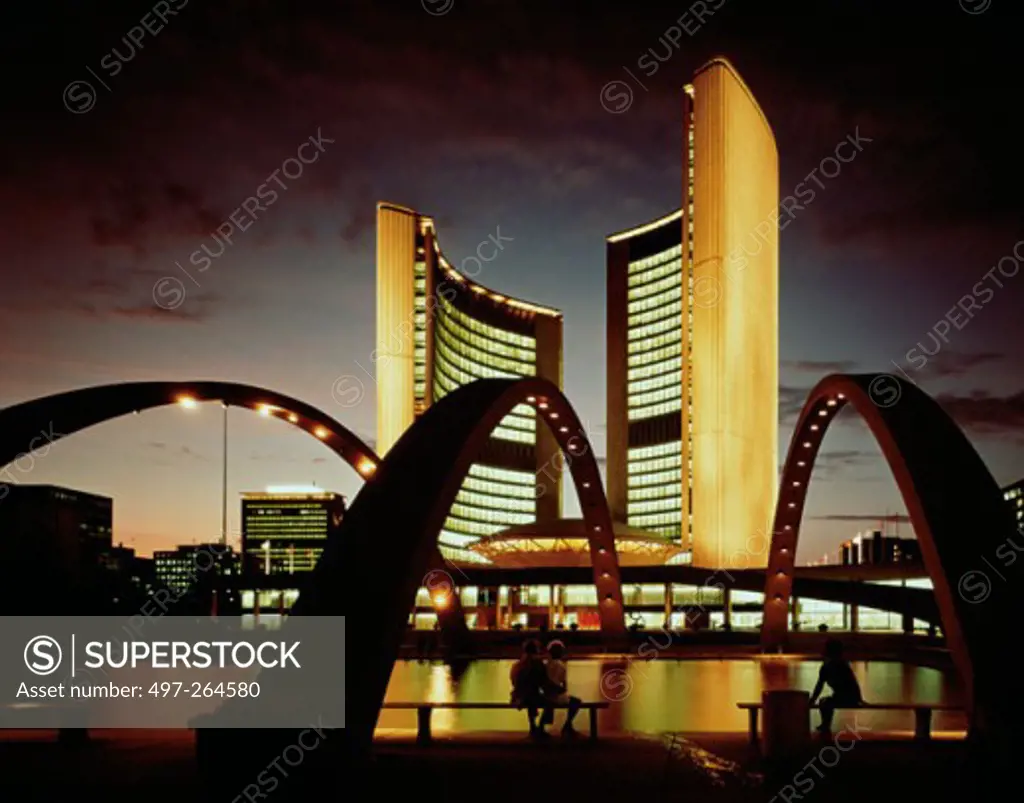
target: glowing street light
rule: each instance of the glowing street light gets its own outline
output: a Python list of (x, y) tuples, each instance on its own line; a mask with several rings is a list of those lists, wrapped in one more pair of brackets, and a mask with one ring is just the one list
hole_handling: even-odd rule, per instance
[(314, 435), (319, 438), (324, 439), (328, 436), (329, 432), (325, 427), (321, 426), (317, 426), (314, 431)]
[(363, 459), (358, 465), (358, 469), (359, 473), (365, 476), (369, 476), (375, 472), (376, 466), (373, 462), (367, 459)]
[(194, 397), (187, 395), (181, 395), (176, 399), (179, 405), (187, 409), (194, 409), (199, 405)]

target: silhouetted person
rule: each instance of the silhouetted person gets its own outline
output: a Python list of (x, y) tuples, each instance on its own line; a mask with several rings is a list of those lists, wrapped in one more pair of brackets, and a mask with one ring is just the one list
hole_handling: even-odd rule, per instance
[(553, 704), (568, 705), (566, 721), (562, 729), (562, 734), (569, 737), (575, 733), (573, 722), (580, 708), (582, 702), (579, 698), (568, 694), (567, 681), (567, 666), (565, 661), (566, 649), (564, 644), (557, 640), (551, 642), (548, 646), (549, 659), (546, 664), (546, 672), (548, 684), (546, 691), (547, 702), (540, 723), (541, 728), (554, 723), (554, 713)]
[(544, 692), (548, 682), (546, 668), (540, 656), (539, 644), (536, 640), (530, 639), (523, 643), (522, 654), (510, 671), (510, 681), (512, 686), (511, 700), (520, 709), (527, 708), (531, 736), (547, 735), (537, 723), (538, 710), (545, 702)]
[(842, 642), (832, 639), (825, 644), (825, 659), (820, 669), (818, 679), (810, 699), (811, 706), (817, 700), (826, 684), (832, 692), (832, 696), (821, 698), (820, 705), (821, 723), (817, 731), (830, 734), (832, 721), (835, 709), (861, 706), (863, 701), (859, 684), (850, 665), (843, 657)]

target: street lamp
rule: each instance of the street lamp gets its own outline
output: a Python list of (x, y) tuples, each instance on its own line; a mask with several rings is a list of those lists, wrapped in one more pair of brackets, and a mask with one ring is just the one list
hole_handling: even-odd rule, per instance
[[(222, 471), (222, 513), (221, 542), (222, 546), (227, 546), (227, 483), (228, 439), (227, 416), (228, 404), (223, 400), (221, 404), (223, 412), (223, 448)], [(181, 394), (176, 399), (177, 403), (185, 409), (196, 409), (198, 405), (196, 398), (188, 394)]]
[(228, 404), (222, 401), (223, 421), (223, 449), (222, 472), (222, 522), (221, 543), (223, 547), (227, 547), (227, 482), (228, 460)]

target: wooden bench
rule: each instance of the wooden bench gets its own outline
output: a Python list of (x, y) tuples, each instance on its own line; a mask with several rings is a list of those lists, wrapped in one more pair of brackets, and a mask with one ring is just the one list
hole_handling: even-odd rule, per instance
[[(418, 723), (417, 742), (421, 744), (428, 744), (432, 741), (431, 722), (432, 712), (436, 709), (454, 709), (465, 710), (469, 709), (490, 710), (521, 710), (517, 704), (506, 702), (385, 702), (383, 709), (416, 710)], [(609, 702), (582, 702), (579, 710), (589, 710), (589, 734), (591, 740), (596, 740), (598, 736), (597, 710), (609, 708)], [(567, 709), (569, 705), (556, 703), (548, 706), (553, 709)]]
[[(858, 706), (837, 706), (834, 710), (890, 710), (913, 711), (915, 715), (915, 739), (926, 741), (931, 738), (932, 711), (963, 711), (964, 707), (954, 705), (926, 703), (922, 704), (908, 703), (864, 703)], [(764, 704), (760, 702), (754, 702), (744, 703), (737, 703), (737, 707), (748, 712), (750, 741), (752, 745), (758, 745), (758, 716)], [(813, 705), (811, 710), (817, 710), (821, 706)]]

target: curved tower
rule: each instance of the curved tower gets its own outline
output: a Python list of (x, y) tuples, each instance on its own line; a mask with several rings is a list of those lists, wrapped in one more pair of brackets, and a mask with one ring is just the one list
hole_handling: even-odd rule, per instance
[[(378, 450), (382, 457), (421, 413), (452, 390), (480, 378), (542, 377), (562, 386), (562, 314), (557, 310), (508, 297), (471, 280), (468, 268), (461, 273), (446, 258), (439, 245), (433, 220), (415, 211), (388, 203), (377, 204), (377, 350), (372, 358), (376, 365)], [(561, 509), (561, 460), (557, 444), (549, 432), (537, 429), (534, 408), (519, 404), (494, 430), (458, 493), (439, 538), (442, 554), (451, 560), (478, 561), (486, 560), (466, 547), (510, 526), (558, 519)], [(480, 266), (479, 258), (464, 259), (463, 265)]]
[(777, 479), (778, 347), (778, 162), (773, 133), (756, 101), (729, 61), (717, 57), (699, 70), (683, 97), (684, 164), (681, 208), (665, 217), (607, 237), (608, 305), (608, 497), (616, 520), (662, 533), (691, 548), (694, 564), (711, 567), (749, 567), (765, 565)]

